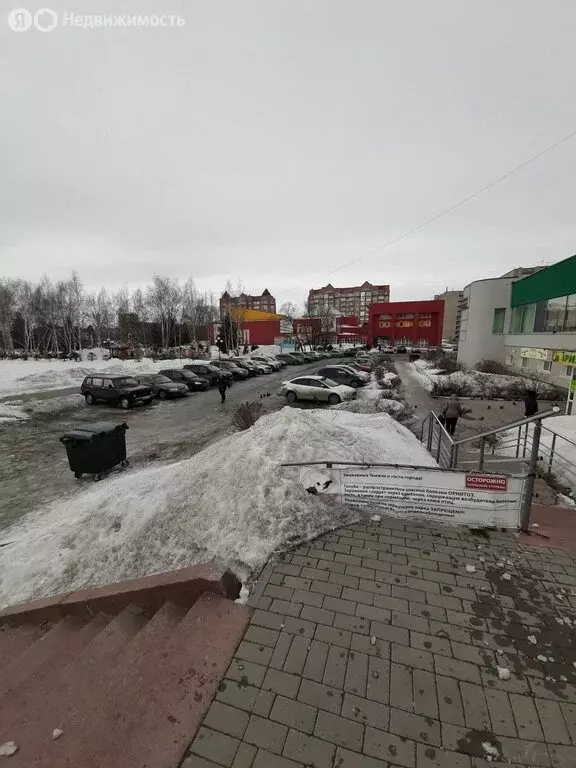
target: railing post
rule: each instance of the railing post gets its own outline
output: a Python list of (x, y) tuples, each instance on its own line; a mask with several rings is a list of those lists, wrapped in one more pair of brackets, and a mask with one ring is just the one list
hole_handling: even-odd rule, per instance
[(479, 470), (483, 470), (484, 466), (485, 446), (485, 438), (481, 438), (480, 448), (479, 469)]
[(536, 475), (537, 466), (542, 425), (541, 419), (534, 421), (534, 430), (532, 446), (528, 472), (524, 485), (524, 491), (521, 508), (520, 527), (523, 532), (529, 532), (529, 526), (532, 500)]
[(431, 454), (432, 450), (433, 436), (434, 423), (432, 414), (430, 414), (428, 420), (428, 432), (427, 449)]
[(441, 446), (442, 438), (442, 433), (443, 431), (441, 427), (440, 427), (438, 431), (439, 432), (438, 439), (438, 445), (436, 459), (436, 460), (439, 465), (440, 461)]
[(520, 453), (520, 449), (521, 435), (522, 428), (520, 425), (518, 428), (518, 434), (516, 450), (516, 458), (518, 458)]
[(457, 444), (453, 445), (454, 451), (454, 459), (453, 468), (457, 470), (459, 445)]
[(526, 456), (527, 445), (528, 433), (528, 429), (529, 425), (525, 424), (523, 447), (522, 457), (525, 458)]
[(554, 431), (553, 435), (548, 466), (547, 474), (549, 480), (552, 473), (552, 467), (555, 449), (557, 435)]
[(450, 455), (449, 466), (448, 468), (452, 469), (454, 466), (454, 460), (456, 449), (456, 447), (454, 443), (452, 443), (450, 449)]

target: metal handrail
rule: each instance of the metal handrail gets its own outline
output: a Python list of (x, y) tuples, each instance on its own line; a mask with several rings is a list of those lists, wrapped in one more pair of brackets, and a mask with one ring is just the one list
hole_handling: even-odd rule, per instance
[(561, 434), (557, 433), (552, 430), (548, 428), (543, 426), (542, 429), (545, 430), (558, 438), (562, 439), (576, 447), (576, 442), (568, 438)]
[[(553, 416), (557, 415), (561, 409), (557, 406), (555, 406), (550, 410), (542, 413), (538, 413), (533, 416), (519, 420), (503, 426), (456, 441), (451, 440), (454, 445), (461, 445), (469, 442), (473, 442), (506, 431)], [(446, 433), (449, 438), (450, 436)]]

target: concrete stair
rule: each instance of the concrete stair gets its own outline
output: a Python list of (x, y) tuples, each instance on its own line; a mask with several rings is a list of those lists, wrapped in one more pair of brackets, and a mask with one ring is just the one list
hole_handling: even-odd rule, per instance
[[(8, 620), (0, 620), (0, 743), (14, 740), (19, 750), (9, 759), (11, 768), (178, 768), (244, 633), (249, 619), (249, 610), (215, 591), (205, 591), (190, 601), (153, 600), (153, 609), (132, 602), (115, 612), (76, 612), (50, 622), (31, 624), (11, 612)], [(56, 739), (52, 738), (55, 728), (64, 732)], [(121, 604), (117, 593), (111, 604)], [(136, 597), (132, 587), (127, 594)]]

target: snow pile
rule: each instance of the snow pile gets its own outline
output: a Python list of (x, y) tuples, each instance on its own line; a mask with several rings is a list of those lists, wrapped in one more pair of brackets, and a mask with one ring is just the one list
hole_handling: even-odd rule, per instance
[(451, 374), (444, 374), (441, 370), (429, 367), (422, 361), (418, 360), (411, 364), (408, 369), (411, 375), (418, 380), (423, 387), (434, 394), (443, 396), (455, 391), (459, 396), (476, 397), (482, 397), (490, 399), (522, 399), (527, 389), (534, 389), (540, 399), (554, 399), (557, 395), (557, 389), (548, 383), (519, 376), (486, 373), (475, 371), (458, 371)]
[(376, 397), (370, 397), (349, 401), (345, 401), (332, 407), (333, 410), (343, 411), (360, 414), (368, 414), (387, 413), (394, 417), (399, 415), (405, 411), (406, 407), (404, 403), (394, 400), (381, 397), (381, 393), (377, 393)]
[(32, 513), (2, 533), (3, 542), (14, 542), (0, 548), (0, 605), (181, 567), (216, 558), (234, 568), (242, 577), (263, 564), (273, 552), (358, 518), (358, 512), (343, 506), (329, 496), (311, 496), (299, 483), (296, 469), (278, 467), (280, 463), (319, 460), (401, 463), (434, 466), (434, 461), (413, 435), (386, 414), (362, 415), (345, 412), (286, 408), (261, 418), (252, 429), (232, 435), (184, 461), (125, 473), (92, 485), (71, 500), (52, 503)]
[(252, 355), (269, 357), (274, 356), (281, 353), (281, 348), (277, 345), (260, 345), (255, 351), (251, 353)]

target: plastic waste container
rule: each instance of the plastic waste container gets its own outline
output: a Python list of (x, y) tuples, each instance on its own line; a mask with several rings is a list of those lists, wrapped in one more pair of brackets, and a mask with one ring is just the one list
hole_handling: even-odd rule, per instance
[(103, 474), (117, 465), (127, 466), (125, 433), (128, 428), (126, 423), (116, 424), (108, 422), (101, 422), (92, 424), (86, 424), (63, 435), (60, 439), (66, 449), (70, 468), (77, 479), (84, 474), (92, 474), (97, 479), (101, 479)]

